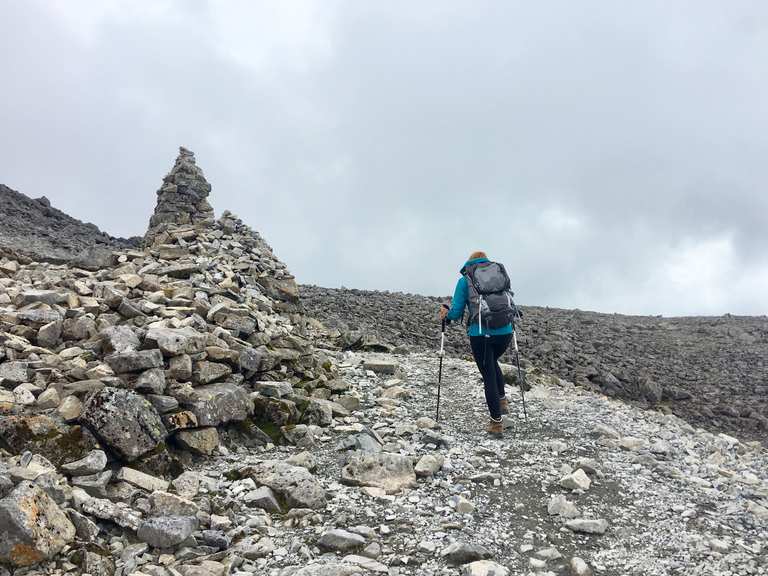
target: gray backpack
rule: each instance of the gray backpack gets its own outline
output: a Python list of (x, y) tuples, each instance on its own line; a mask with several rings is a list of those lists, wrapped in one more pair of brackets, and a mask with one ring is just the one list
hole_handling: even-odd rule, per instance
[(467, 280), (469, 297), (468, 302), (469, 315), (467, 325), (477, 324), (481, 335), (488, 329), (502, 328), (513, 322), (518, 313), (513, 300), (513, 293), (510, 288), (510, 279), (503, 265), (495, 262), (480, 262), (463, 268), (461, 272)]

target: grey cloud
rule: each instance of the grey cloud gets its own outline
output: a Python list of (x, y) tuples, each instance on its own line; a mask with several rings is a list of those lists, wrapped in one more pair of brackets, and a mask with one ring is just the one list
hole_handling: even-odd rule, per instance
[[(142, 234), (154, 204), (154, 194), (180, 143), (193, 149), (213, 186), (212, 202), (218, 211), (228, 207), (261, 231), (302, 282), (442, 294), (450, 292), (462, 261), (471, 250), (482, 248), (509, 265), (521, 303), (638, 313), (766, 313), (762, 296), (768, 289), (768, 229), (767, 96), (768, 10), (762, 3), (582, 3), (432, 2), (408, 3), (299, 3), (298, 13), (246, 10), (255, 26), (238, 25), (225, 35), (237, 14), (216, 15), (221, 5), (181, 2), (150, 16), (114, 8), (82, 30), (44, 2), (1, 4), (0, 66), (10, 82), (0, 92), (0, 180), (30, 195), (46, 195), (59, 207), (116, 235)], [(93, 5), (83, 1), (74, 8), (92, 15)]]

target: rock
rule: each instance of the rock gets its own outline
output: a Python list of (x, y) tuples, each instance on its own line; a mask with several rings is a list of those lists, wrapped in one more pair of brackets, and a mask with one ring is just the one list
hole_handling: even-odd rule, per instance
[(563, 518), (574, 518), (580, 514), (579, 510), (573, 503), (568, 501), (564, 495), (560, 494), (555, 494), (550, 499), (547, 508), (548, 515), (557, 515)]
[(645, 446), (645, 442), (643, 439), (629, 436), (619, 438), (619, 446), (623, 449), (629, 451), (636, 451)]
[(135, 382), (134, 388), (138, 391), (157, 395), (161, 395), (164, 393), (166, 386), (165, 372), (159, 368), (154, 368), (145, 371), (138, 376)]
[(573, 519), (566, 521), (565, 526), (570, 530), (576, 532), (601, 535), (605, 533), (609, 523), (604, 519)]
[(547, 547), (549, 548), (544, 548), (537, 551), (534, 554), (536, 557), (545, 561), (556, 560), (562, 558), (562, 554), (554, 547)]
[(293, 392), (292, 385), (288, 382), (253, 382), (252, 385), (253, 389), (261, 395), (266, 397), (281, 398), (290, 394)]
[(199, 511), (197, 504), (183, 497), (162, 491), (155, 491), (150, 495), (149, 499), (151, 507), (151, 516), (196, 516)]
[(69, 382), (56, 385), (61, 396), (66, 398), (72, 395), (79, 397), (84, 397), (93, 392), (101, 390), (106, 386), (101, 380), (95, 379), (87, 380), (75, 382)]
[(168, 432), (171, 433), (181, 430), (195, 428), (198, 424), (196, 416), (191, 411), (181, 411), (163, 415), (161, 418)]
[(193, 377), (196, 382), (200, 384), (208, 384), (224, 378), (231, 374), (232, 370), (229, 366), (220, 363), (207, 361), (199, 361), (193, 375)]
[(77, 539), (87, 542), (92, 542), (96, 540), (99, 534), (100, 530), (97, 524), (87, 517), (80, 513), (72, 509), (67, 509), (66, 512), (69, 519), (75, 527), (76, 535)]
[(40, 488), (28, 481), (22, 481), (11, 493), (0, 500), (0, 527), (2, 527), (2, 538), (0, 538), (0, 562), (7, 563), (14, 567), (32, 566), (44, 560), (52, 558), (66, 545), (74, 540), (76, 533), (75, 528), (66, 515), (50, 497)]
[(148, 394), (147, 398), (160, 415), (177, 410), (179, 406), (178, 400), (170, 396), (162, 395)]
[(457, 496), (453, 502), (456, 512), (463, 514), (471, 514), (476, 508), (474, 504), (469, 500), (461, 496)]
[(191, 380), (193, 375), (193, 364), (192, 359), (189, 355), (183, 354), (178, 356), (172, 357), (169, 361), (169, 369), (168, 371), (170, 378), (181, 382), (185, 382)]
[(393, 375), (397, 373), (398, 369), (398, 365), (396, 362), (389, 360), (385, 357), (381, 357), (379, 358), (368, 358), (364, 363), (364, 368), (379, 374), (386, 374)]
[(267, 512), (282, 513), (281, 507), (276, 498), (273, 491), (268, 486), (262, 486), (247, 493), (243, 500), (249, 506), (266, 510)]
[(179, 398), (180, 404), (194, 413), (200, 426), (217, 426), (229, 422), (245, 420), (253, 411), (253, 404), (247, 393), (240, 387), (231, 383), (218, 383), (194, 388), (190, 393), (183, 398)]
[(30, 370), (27, 362), (19, 361), (8, 362), (0, 363), (0, 383), (16, 385), (29, 381), (30, 377)]
[(196, 354), (204, 351), (206, 343), (206, 335), (201, 333), (190, 327), (186, 327), (177, 329), (160, 327), (153, 327), (147, 333), (145, 339), (145, 344), (159, 348), (163, 355), (169, 357), (178, 356), (184, 354)]
[(279, 426), (285, 426), (294, 424), (298, 422), (300, 416), (299, 411), (295, 403), (289, 400), (256, 395), (252, 397), (254, 410), (254, 417), (257, 422), (266, 422)]
[(89, 475), (82, 475), (73, 477), (71, 482), (73, 486), (83, 489), (84, 491), (93, 496), (102, 498), (107, 496), (106, 487), (112, 477), (112, 470), (106, 470), (106, 471)]
[(368, 486), (381, 488), (390, 494), (396, 493), (404, 488), (416, 486), (416, 475), (410, 458), (402, 455), (382, 452), (375, 454), (352, 454), (347, 463), (342, 469), (341, 479), (343, 483), (359, 486)]
[(25, 406), (30, 406), (34, 404), (36, 400), (34, 394), (28, 389), (23, 385), (21, 385), (13, 389), (15, 404)]
[(137, 531), (137, 537), (142, 541), (156, 548), (172, 548), (182, 543), (188, 539), (197, 528), (198, 523), (196, 517), (184, 516), (167, 516), (163, 517), (155, 517), (142, 521)]
[(198, 473), (190, 471), (186, 471), (173, 480), (172, 484), (179, 496), (190, 499), (195, 497), (198, 493), (200, 481), (200, 477)]
[(342, 558), (343, 562), (356, 565), (365, 570), (376, 573), (388, 574), (389, 570), (387, 566), (369, 557), (358, 555), (348, 555)]
[(320, 548), (331, 551), (340, 551), (344, 552), (360, 548), (365, 545), (365, 538), (357, 534), (352, 533), (342, 529), (334, 529), (325, 532), (320, 538), (317, 543)]
[(210, 517), (210, 525), (213, 530), (228, 530), (232, 526), (232, 522), (229, 517), (212, 514)]
[(37, 337), (37, 341), (38, 345), (44, 348), (55, 348), (61, 339), (63, 323), (61, 320), (55, 320), (41, 327), (38, 332)]
[(434, 475), (442, 468), (444, 457), (439, 454), (428, 454), (421, 457), (415, 468), (415, 472), (418, 477), (429, 477)]
[(497, 563), (489, 560), (478, 560), (462, 566), (461, 571), (461, 576), (509, 576), (509, 570)]
[(58, 408), (61, 401), (58, 391), (54, 388), (48, 388), (37, 397), (36, 403), (37, 407), (43, 410)]
[(131, 461), (153, 450), (166, 438), (167, 432), (157, 412), (149, 401), (132, 391), (107, 387), (88, 397), (84, 405), (81, 420), (87, 426), (106, 444), (125, 460)]
[(134, 372), (139, 372), (153, 368), (163, 368), (163, 358), (162, 353), (158, 349), (151, 350), (119, 352), (105, 357), (107, 364), (118, 374)]
[(92, 576), (114, 576), (115, 570), (115, 563), (108, 552), (100, 550), (97, 553), (86, 548), (80, 548), (73, 553), (71, 557), (72, 561), (79, 566), (83, 574), (89, 574)]
[(290, 576), (361, 576), (361, 567), (335, 563), (312, 563), (299, 568), (295, 571), (290, 572)]
[(450, 565), (462, 565), (481, 560), (490, 558), (491, 554), (487, 549), (479, 545), (466, 543), (457, 541), (449, 545), (440, 552), (440, 556)]
[(197, 454), (208, 456), (213, 455), (220, 444), (218, 433), (216, 427), (208, 427), (206, 428), (201, 428), (185, 430), (181, 430), (177, 432), (174, 438), (181, 447)]
[(160, 491), (167, 491), (170, 483), (164, 479), (158, 478), (137, 470), (127, 467), (122, 467), (117, 473), (116, 478), (149, 492)]
[(54, 290), (42, 290), (30, 289), (20, 293), (15, 300), (15, 304), (20, 307), (26, 306), (30, 304), (39, 303), (46, 304), (50, 306), (67, 302), (67, 295), (65, 292)]
[(571, 576), (592, 576), (593, 572), (587, 563), (582, 559), (578, 557), (573, 557), (569, 564)]
[(119, 526), (135, 531), (138, 529), (141, 519), (138, 513), (126, 507), (123, 507), (108, 500), (93, 497), (82, 502), (81, 507), (82, 512), (89, 515), (103, 520), (107, 520), (113, 522)]
[(241, 370), (251, 373), (263, 372), (274, 368), (274, 362), (266, 348), (262, 346), (257, 348), (244, 348), (240, 353), (238, 359)]
[(62, 463), (84, 457), (89, 451), (98, 447), (96, 440), (86, 429), (80, 426), (72, 426), (64, 425), (45, 415), (17, 415), (6, 416), (2, 415), (0, 419), (0, 446), (17, 454), (27, 450), (45, 457), (58, 467)]
[(416, 426), (420, 429), (434, 429), (437, 425), (434, 419), (427, 417), (421, 417), (416, 420)]
[(99, 334), (105, 353), (115, 353), (119, 354), (135, 352), (140, 347), (141, 343), (137, 335), (127, 326), (110, 326), (103, 329)]
[(317, 463), (315, 458), (311, 452), (305, 450), (288, 458), (286, 462), (294, 466), (300, 466), (305, 468), (310, 471), (313, 471), (316, 467)]
[(719, 553), (723, 554), (727, 553), (730, 548), (730, 544), (724, 540), (714, 538), (709, 540), (708, 544), (711, 549)]
[(560, 485), (564, 488), (571, 490), (580, 490), (584, 491), (588, 490), (591, 484), (591, 480), (582, 469), (579, 469), (574, 472), (563, 477), (560, 481)]
[(307, 469), (278, 461), (272, 460), (263, 462), (247, 469), (250, 476), (257, 484), (269, 487), (284, 501), (289, 508), (301, 508), (322, 509), (326, 508), (326, 499), (325, 490), (315, 477)]
[(58, 406), (57, 411), (64, 421), (70, 423), (79, 419), (82, 412), (83, 405), (80, 399), (75, 396), (67, 396)]
[(71, 476), (82, 476), (95, 474), (101, 472), (105, 467), (107, 463), (107, 455), (101, 450), (93, 450), (84, 458), (68, 463), (61, 465), (62, 472), (63, 471)]
[(638, 384), (638, 393), (649, 402), (654, 404), (659, 402), (662, 400), (663, 392), (662, 386), (648, 378), (644, 378)]

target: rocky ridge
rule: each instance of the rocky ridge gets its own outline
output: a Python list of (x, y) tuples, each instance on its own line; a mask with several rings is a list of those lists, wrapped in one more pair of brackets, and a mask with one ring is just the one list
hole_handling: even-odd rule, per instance
[[(678, 415), (697, 426), (768, 442), (768, 318), (736, 316), (675, 318), (631, 316), (528, 306), (523, 306), (524, 317), (517, 330), (523, 362), (588, 389)], [(396, 350), (435, 351), (439, 345), (439, 324), (435, 316), (439, 303), (449, 299), (390, 292), (322, 288), (302, 285), (301, 290), (302, 301), (308, 312), (326, 324), (328, 338), (339, 347), (352, 350)], [(471, 358), (463, 326), (449, 326), (446, 347), (449, 355)]]
[(72, 262), (74, 265), (94, 270), (109, 262), (110, 252), (115, 249), (127, 249), (138, 245), (138, 239), (126, 239), (114, 238), (99, 230), (95, 225), (77, 220), (51, 206), (47, 198), (32, 199), (0, 183), (0, 214), (2, 221), (0, 228), (0, 256), (22, 262), (42, 261), (59, 263)]

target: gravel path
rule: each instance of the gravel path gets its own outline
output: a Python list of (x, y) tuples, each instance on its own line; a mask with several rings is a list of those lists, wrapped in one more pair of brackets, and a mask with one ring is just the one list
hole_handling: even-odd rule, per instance
[[(365, 554), (375, 557), (366, 573), (427, 575), (460, 573), (461, 568), (449, 565), (451, 546), (481, 546), (494, 561), (514, 574), (570, 574), (572, 557), (580, 557), (599, 575), (703, 575), (768, 574), (768, 457), (760, 445), (698, 430), (676, 417), (638, 409), (564, 383), (530, 377), (536, 384), (527, 395), (529, 421), (522, 420), (518, 391), (512, 391), (513, 413), (503, 439), (490, 439), (485, 433), (486, 413), (476, 369), (468, 361), (445, 359), (440, 425), (430, 430), (435, 406), (437, 358), (422, 355), (383, 358), (399, 364), (397, 377), (366, 371), (360, 362), (373, 360), (371, 354), (345, 354), (340, 370), (361, 399), (361, 410), (335, 421), (310, 451), (317, 462), (315, 474), (330, 496), (328, 509), (298, 528), (292, 521), (276, 520), (270, 529), (279, 552), (241, 569), (283, 576), (301, 574), (342, 574), (361, 557), (339, 549), (324, 553), (314, 545), (329, 530), (338, 529), (365, 534)], [(340, 483), (341, 469), (350, 453), (339, 447), (367, 428), (383, 442), (383, 451), (407, 455), (415, 462), (430, 454), (444, 459), (440, 472), (418, 480), (416, 487), (391, 495)], [(548, 506), (562, 496), (576, 506), (575, 520), (605, 520), (608, 526), (603, 535), (577, 533), (565, 527), (567, 519), (548, 514)], [(205, 470), (212, 475), (248, 464), (250, 459), (287, 459), (298, 448), (282, 446), (263, 454), (233, 454)], [(572, 491), (561, 486), (561, 480), (572, 473), (578, 479), (589, 478), (589, 489)], [(221, 490), (232, 489), (233, 483), (222, 480)]]

